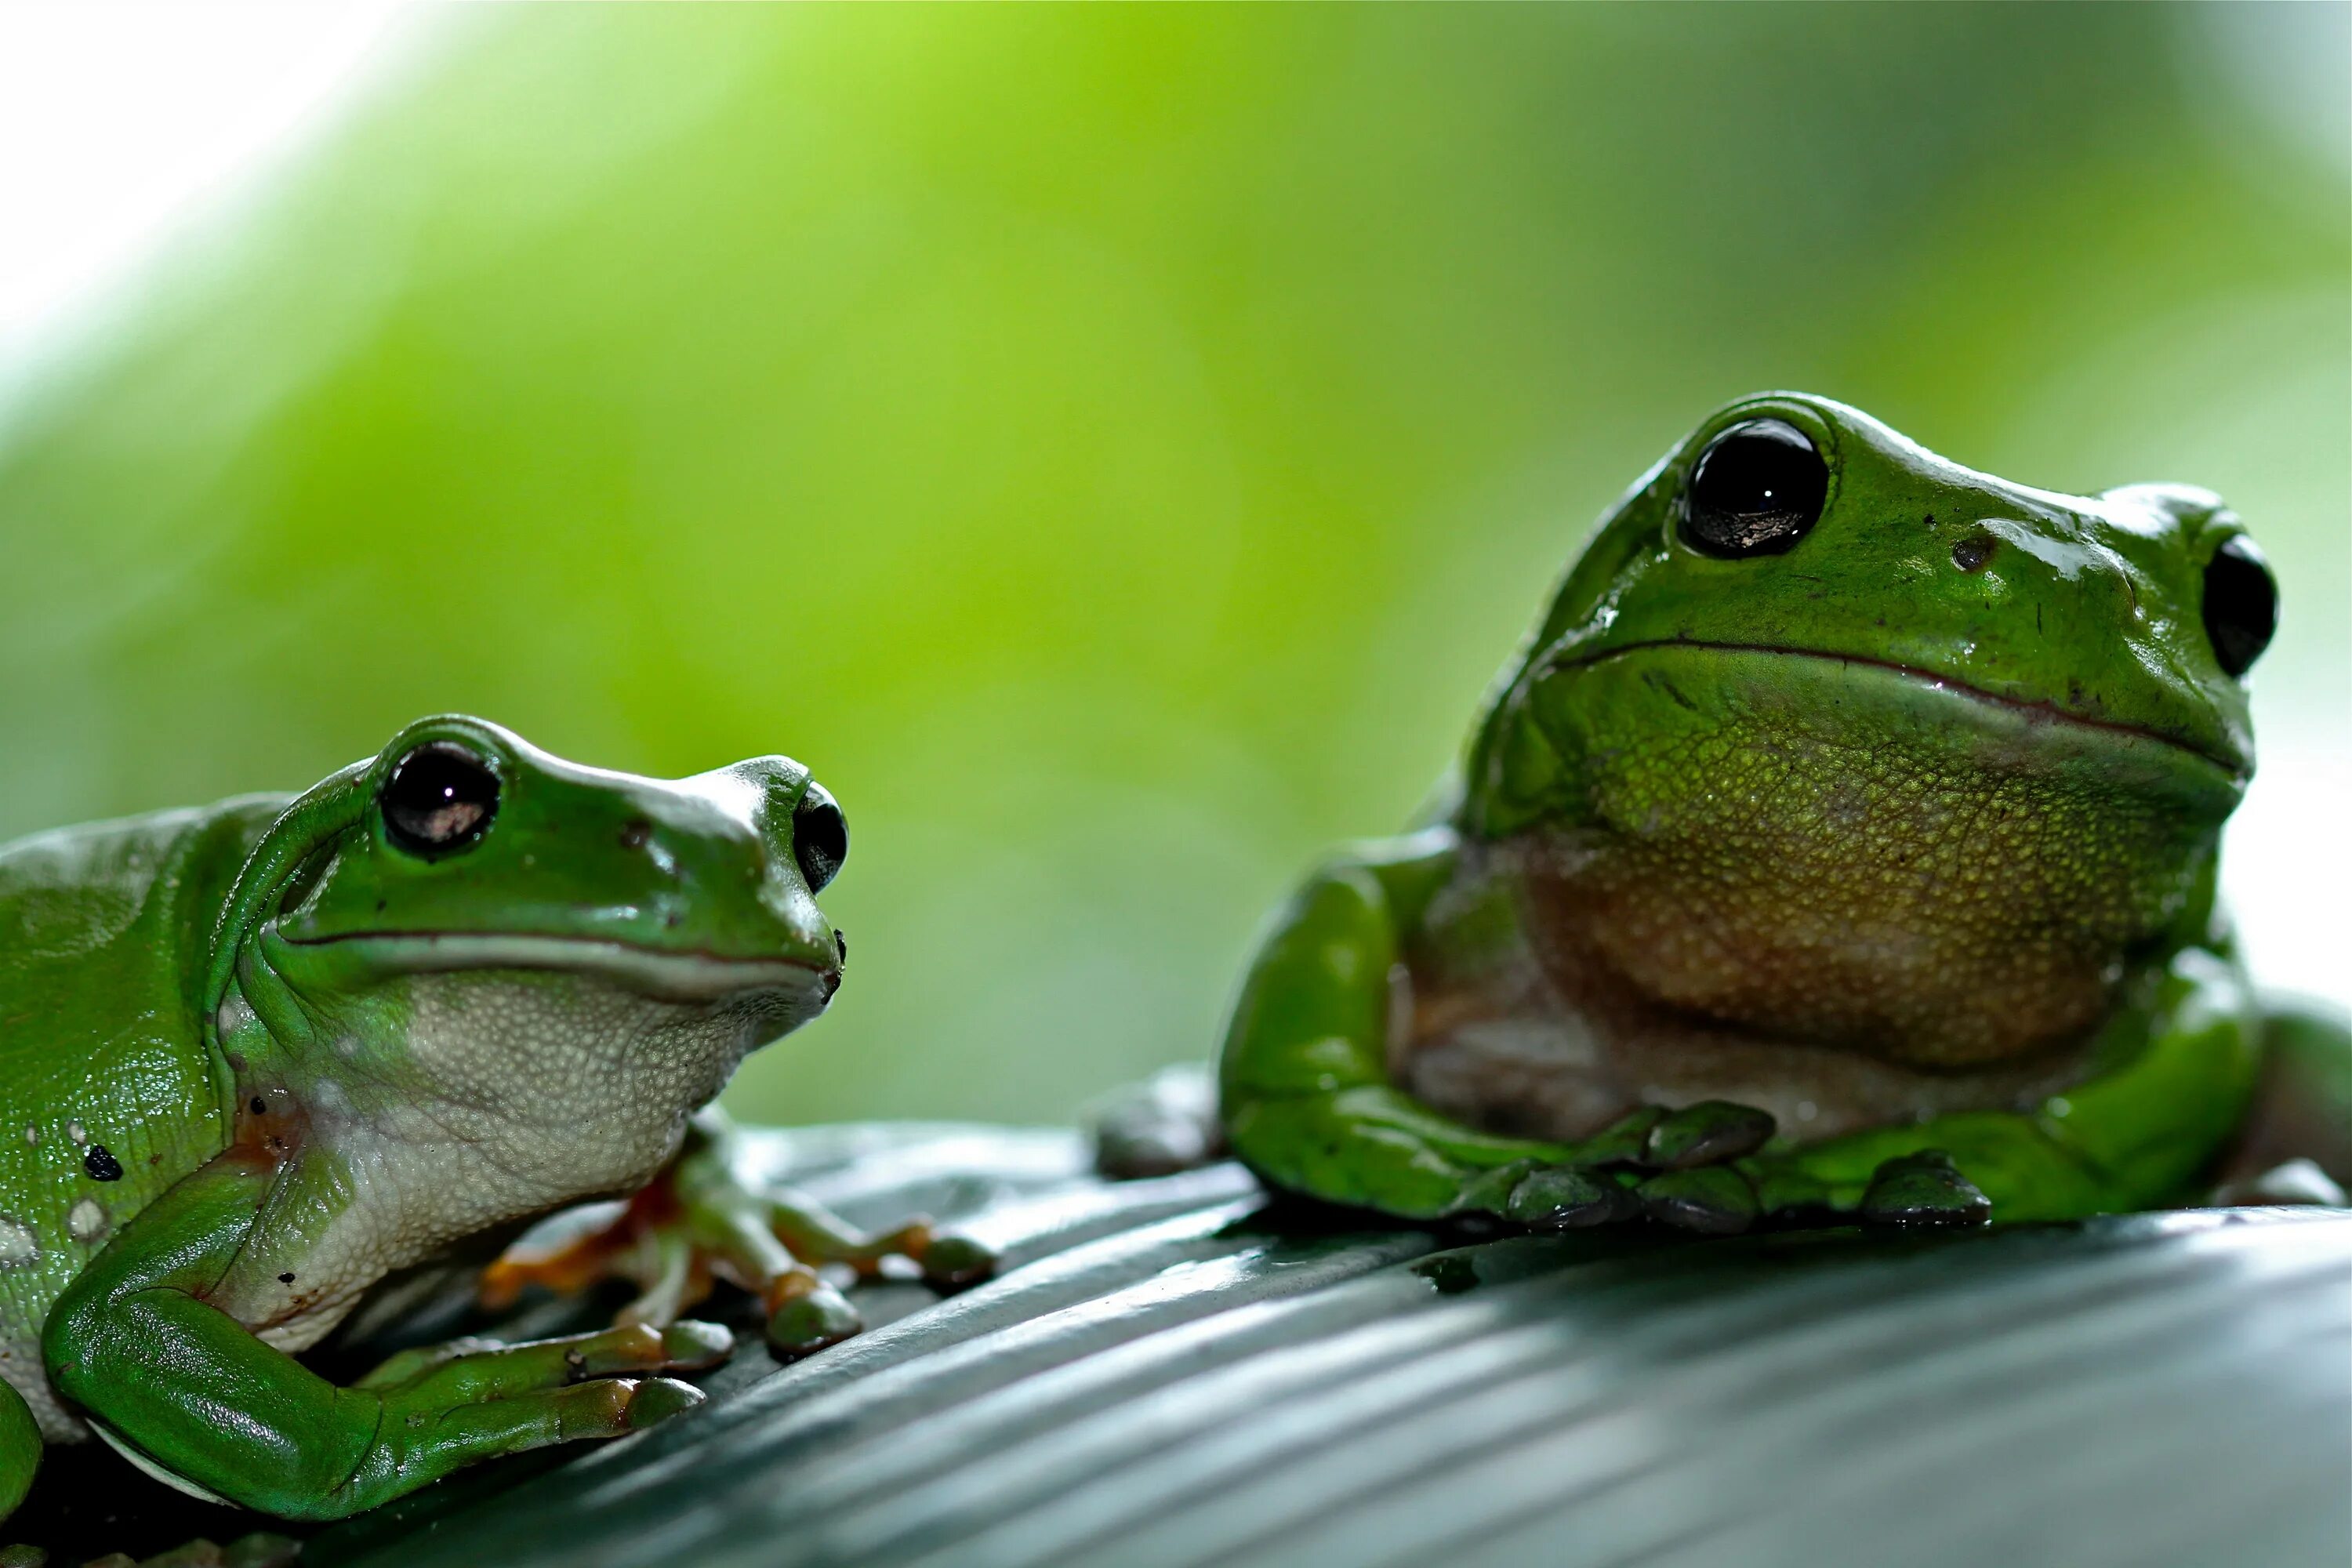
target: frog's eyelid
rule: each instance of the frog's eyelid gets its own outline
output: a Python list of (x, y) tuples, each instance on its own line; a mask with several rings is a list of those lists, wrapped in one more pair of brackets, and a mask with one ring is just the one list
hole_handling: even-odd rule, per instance
[(1766, 395), (1732, 405), (1716, 416), (1665, 466), (1674, 468), (1674, 506), (1679, 508), (1701, 458), (1726, 432), (1759, 419), (1777, 419), (1796, 428), (1812, 443), (1828, 471), (1829, 480), (1822, 504), (1823, 516), (1835, 508), (1844, 473), (1841, 426), (1803, 400), (1782, 395)]

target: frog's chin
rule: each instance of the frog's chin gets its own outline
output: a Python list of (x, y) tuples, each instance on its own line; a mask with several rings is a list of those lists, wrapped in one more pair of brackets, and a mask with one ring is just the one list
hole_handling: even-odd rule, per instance
[(295, 940), (272, 930), (264, 934), (277, 968), (290, 958), (297, 967), (338, 969), (352, 980), (471, 971), (535, 972), (590, 975), (652, 998), (685, 1003), (710, 1003), (761, 992), (814, 996), (821, 1007), (840, 985), (840, 970), (786, 956), (739, 957), (687, 950), (652, 948), (607, 939), (524, 933), (429, 932), (362, 932)]
[(2252, 772), (2251, 761), (2223, 738), (2195, 737), (2081, 711), (2050, 697), (1991, 691), (1948, 672), (1885, 658), (1798, 647), (1672, 637), (1583, 651), (1555, 661), (1551, 672), (1564, 675), (1612, 662), (1680, 653), (1717, 657), (1732, 661), (1792, 661), (1833, 668), (1855, 679), (1904, 692), (1912, 706), (1950, 705), (1955, 713), (1972, 709), (1978, 716), (2029, 731), (2044, 728), (2069, 732), (2095, 745), (2101, 737), (2139, 751), (2151, 745), (2170, 751), (2183, 762), (2225, 776), (2230, 783), (2242, 787)]

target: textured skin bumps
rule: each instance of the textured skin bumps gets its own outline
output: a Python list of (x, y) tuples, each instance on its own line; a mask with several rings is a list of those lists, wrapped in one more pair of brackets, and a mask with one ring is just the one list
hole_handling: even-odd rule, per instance
[(1537, 688), (1536, 709), (1583, 786), (1562, 821), (1529, 831), (1528, 901), (1537, 950), (1566, 990), (1616, 983), (1670, 1008), (1920, 1067), (1959, 1068), (2017, 1060), (2080, 1039), (2112, 1006), (2128, 959), (2167, 937), (2201, 895), (2234, 783), (2211, 763), (2162, 741), (2071, 728), (1990, 700), (1958, 699), (1881, 667), (1794, 655), (1665, 647), (1568, 667)]

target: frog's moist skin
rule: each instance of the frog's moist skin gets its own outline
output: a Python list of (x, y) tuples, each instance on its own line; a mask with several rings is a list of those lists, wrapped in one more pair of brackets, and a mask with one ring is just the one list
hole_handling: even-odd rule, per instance
[[(46, 835), (0, 849), (0, 1513), (28, 1486), (41, 1444), (97, 1433), (174, 1485), (291, 1517), (331, 1518), (373, 1506), (480, 1457), (637, 1428), (700, 1397), (662, 1373), (712, 1363), (730, 1348), (724, 1330), (675, 1321), (677, 1289), (630, 1326), (559, 1342), (406, 1354), (350, 1389), (331, 1385), (289, 1357), (333, 1328), (377, 1281), (580, 1199), (642, 1187), (689, 1141), (689, 1121), (749, 1052), (818, 1014), (839, 984), (844, 944), (814, 900), (847, 847), (839, 807), (796, 762), (770, 756), (676, 782), (572, 765), (478, 720), (425, 720), (296, 800), (265, 796)], [(822, 1304), (824, 1292), (768, 1236), (719, 1271)]]
[(2274, 585), (2238, 518), (2206, 490), (2143, 484), (2078, 498), (1960, 468), (1849, 406), (1794, 394), (1734, 403), (1705, 421), (1612, 509), (1490, 701), (1444, 811), (1419, 833), (1344, 851), (1275, 921), (1234, 1010), (1221, 1066), (1222, 1114), (1235, 1151), (1277, 1185), (1412, 1216), (1483, 1213), (1564, 1226), (1648, 1214), (1709, 1230), (1738, 1229), (1762, 1215), (1839, 1211), (1939, 1222), (2052, 1217), (2180, 1200), (2215, 1163), (2248, 1105), (2263, 1023), (2213, 905), (2218, 836), (2253, 765), (2244, 677), (2275, 625)]

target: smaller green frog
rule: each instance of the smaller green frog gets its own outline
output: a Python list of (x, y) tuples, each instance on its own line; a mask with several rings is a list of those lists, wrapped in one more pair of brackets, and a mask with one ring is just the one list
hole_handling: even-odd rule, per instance
[[(771, 755), (675, 782), (580, 767), (474, 718), (427, 718), (295, 800), (266, 795), (47, 834), (0, 847), (0, 1517), (26, 1495), (44, 1445), (96, 1435), (171, 1485), (292, 1519), (328, 1520), (370, 1509), (483, 1458), (639, 1429), (699, 1402), (679, 1373), (727, 1357), (729, 1331), (679, 1316), (722, 1278), (761, 1295), (772, 1343), (798, 1354), (856, 1331), (856, 1313), (811, 1262), (872, 1270), (895, 1253), (948, 1286), (986, 1271), (984, 1253), (918, 1220), (877, 1236), (734, 1180), (723, 1123), (697, 1117), (747, 1054), (821, 1013), (840, 985), (847, 944), (815, 903), (848, 849), (842, 810), (799, 763)], [(642, 1292), (613, 1330), (526, 1344), (471, 1341), (401, 1353), (344, 1387), (295, 1360), (381, 1287), (443, 1260), (487, 1259), (532, 1219), (588, 1197), (635, 1191), (618, 1219), (493, 1268), (488, 1294), (624, 1277)]]
[[(1854, 409), (1815, 396), (1770, 394), (1718, 410), (1643, 478), (1608, 515), (1486, 708), (1458, 777), (1419, 831), (1342, 851), (1275, 918), (1237, 998), (1219, 1068), (1222, 1120), (1234, 1152), (1278, 1188), (1409, 1217), (1467, 1216), (1561, 1228), (1645, 1216), (1709, 1233), (1801, 1217), (1954, 1224), (2070, 1217), (2189, 1201), (2236, 1145), (2299, 1178), (2304, 1195), (2339, 1200), (2352, 1105), (2352, 1050), (2340, 1020), (2263, 1007), (2214, 905), (2218, 837), (2253, 766), (2245, 679), (2275, 626), (2274, 580), (2239, 519), (2210, 492), (2163, 484), (2063, 496), (1958, 468)], [(2294, 1148), (2257, 1100), (2305, 1121)]]

